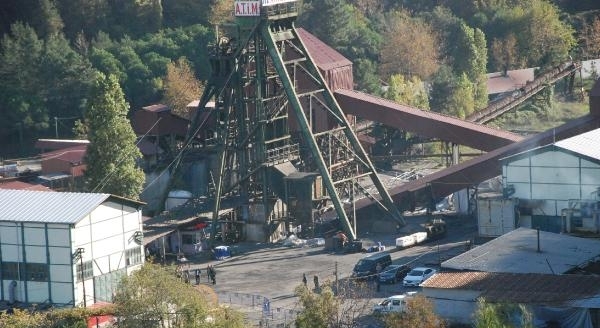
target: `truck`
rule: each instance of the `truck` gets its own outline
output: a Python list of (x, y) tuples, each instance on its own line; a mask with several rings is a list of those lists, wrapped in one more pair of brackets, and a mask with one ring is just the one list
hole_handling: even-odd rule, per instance
[(376, 304), (373, 308), (373, 312), (377, 314), (391, 313), (394, 312), (401, 313), (406, 310), (406, 304), (407, 300), (413, 297), (418, 292), (413, 291), (400, 295), (395, 295), (391, 296)]

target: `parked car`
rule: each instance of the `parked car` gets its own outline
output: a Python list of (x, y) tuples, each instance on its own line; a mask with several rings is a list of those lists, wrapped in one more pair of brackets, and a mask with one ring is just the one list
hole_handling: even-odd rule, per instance
[(438, 271), (432, 268), (422, 267), (418, 267), (411, 270), (405, 277), (403, 281), (403, 286), (418, 286)]
[(390, 265), (382, 271), (379, 275), (379, 282), (384, 283), (395, 283), (403, 280), (406, 275), (411, 271), (410, 267), (406, 265)]
[(410, 298), (414, 296), (417, 292), (408, 292), (402, 295), (397, 295), (391, 296), (376, 304), (373, 308), (373, 312), (376, 313), (404, 312), (406, 308), (406, 301)]
[(353, 270), (352, 277), (363, 279), (374, 280), (377, 276), (377, 272), (384, 269), (391, 264), (392, 260), (390, 254), (387, 252), (380, 252), (363, 258), (358, 261)]

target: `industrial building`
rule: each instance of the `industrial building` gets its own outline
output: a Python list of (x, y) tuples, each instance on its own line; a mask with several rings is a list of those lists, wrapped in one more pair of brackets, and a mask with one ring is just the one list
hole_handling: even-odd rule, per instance
[(144, 253), (142, 243), (142, 224), (141, 207), (143, 203), (107, 194), (0, 189), (0, 300), (9, 304), (44, 304), (61, 307), (88, 306), (98, 302), (110, 302), (121, 278), (140, 268), (144, 261)]

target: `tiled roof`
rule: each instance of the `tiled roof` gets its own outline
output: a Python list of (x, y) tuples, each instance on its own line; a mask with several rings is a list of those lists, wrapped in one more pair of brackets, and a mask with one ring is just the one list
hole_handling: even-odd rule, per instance
[(592, 297), (600, 295), (600, 277), (587, 275), (559, 275), (524, 273), (526, 274), (510, 273), (478, 272), (444, 272), (435, 274), (421, 285), (423, 288), (454, 289), (477, 291), (481, 292), (480, 296), (491, 302), (528, 303), (547, 304), (561, 304)]
[(1, 182), (0, 185), (0, 189), (26, 190), (48, 191), (51, 189), (47, 187), (39, 184), (32, 184), (20, 181), (10, 181), (8, 182)]

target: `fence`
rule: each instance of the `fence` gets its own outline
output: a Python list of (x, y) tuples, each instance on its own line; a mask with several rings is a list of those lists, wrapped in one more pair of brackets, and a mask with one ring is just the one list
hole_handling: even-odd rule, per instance
[(280, 307), (276, 307), (272, 306), (269, 299), (259, 295), (239, 293), (229, 292), (218, 292), (217, 294), (220, 304), (226, 304), (241, 311), (245, 316), (247, 322), (250, 327), (281, 328), (291, 328), (295, 327), (294, 321), (298, 312), (297, 310)]

